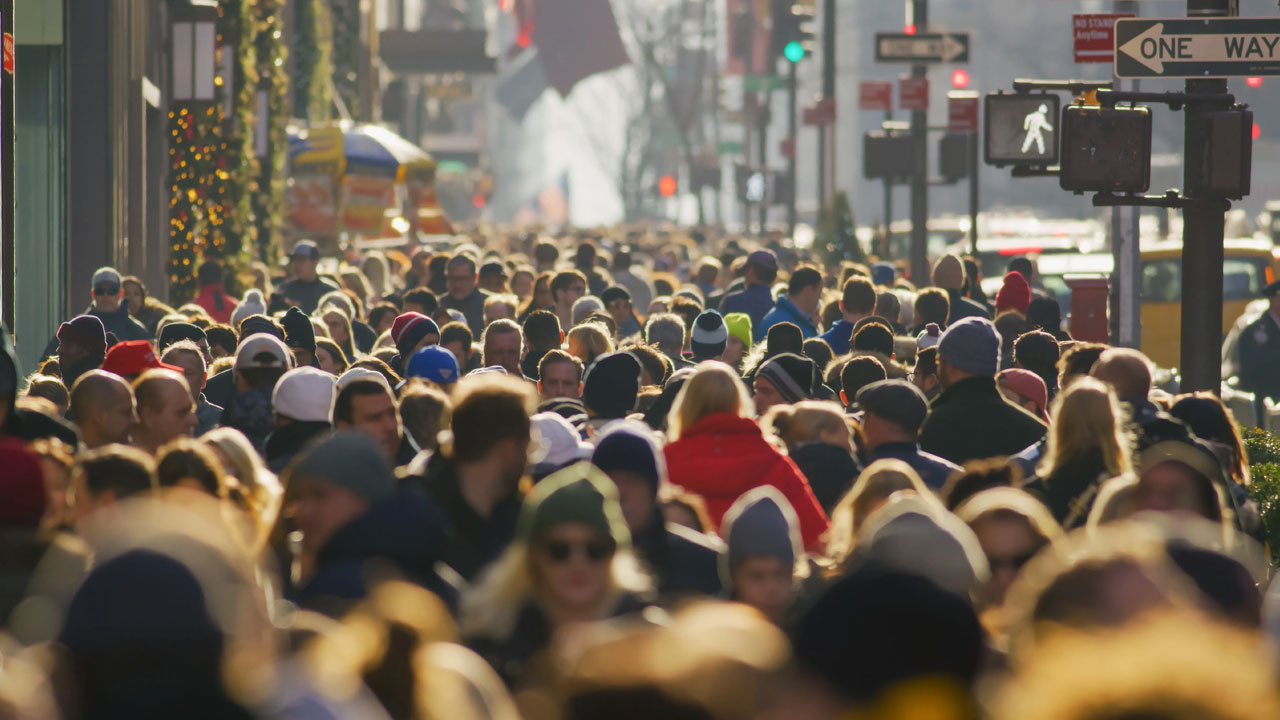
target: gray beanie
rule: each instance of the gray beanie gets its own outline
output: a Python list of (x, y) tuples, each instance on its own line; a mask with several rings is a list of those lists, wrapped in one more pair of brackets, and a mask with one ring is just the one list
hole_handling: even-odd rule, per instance
[(993, 377), (997, 374), (1001, 352), (1001, 338), (992, 322), (983, 318), (967, 317), (951, 325), (942, 336), (937, 347), (939, 359), (952, 367), (983, 377)]
[(290, 472), (291, 478), (306, 476), (322, 479), (347, 490), (371, 503), (387, 498), (393, 494), (395, 486), (394, 473), (383, 452), (369, 435), (359, 430), (346, 430), (333, 433), (324, 437), (305, 451)]
[(720, 557), (720, 570), (722, 582), (728, 589), (731, 585), (731, 570), (748, 558), (754, 556), (770, 556), (779, 558), (789, 568), (804, 553), (798, 530), (799, 523), (793, 507), (779, 491), (769, 484), (752, 489), (739, 497), (725, 515), (721, 531), (729, 550)]

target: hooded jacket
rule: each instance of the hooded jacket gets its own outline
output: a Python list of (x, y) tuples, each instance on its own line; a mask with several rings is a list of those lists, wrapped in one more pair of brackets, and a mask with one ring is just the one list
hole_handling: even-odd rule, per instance
[(767, 442), (759, 426), (754, 420), (729, 413), (718, 413), (707, 416), (691, 427), (684, 429), (680, 439), (666, 446), (665, 453), (670, 481), (703, 498), (712, 521), (719, 527), (724, 515), (739, 496), (758, 486), (767, 484), (776, 487), (795, 509), (806, 549), (817, 548), (820, 536), (828, 529), (829, 521), (805, 478), (793, 461)]
[(80, 438), (78, 429), (67, 421), (35, 411), (16, 408), (20, 377), (16, 355), (4, 325), (0, 324), (0, 388), (14, 388), (2, 400), (6, 404), (4, 417), (0, 424), (0, 436), (12, 436), (28, 441), (44, 438), (56, 437), (75, 449), (79, 447)]
[(933, 401), (930, 414), (922, 428), (919, 443), (922, 450), (959, 465), (970, 460), (1015, 455), (1044, 437), (1048, 428), (1042, 421), (1024, 410), (1006, 401), (1000, 394), (994, 379), (989, 377), (970, 377), (954, 383)]
[[(82, 314), (95, 316), (102, 321), (106, 333), (114, 335), (117, 341), (140, 340), (155, 340), (152, 332), (138, 320), (130, 315), (127, 303), (121, 302), (119, 310), (109, 313), (100, 311), (91, 306)], [(46, 346), (42, 358), (51, 357), (57, 353), (59, 342), (55, 335)]]
[(760, 342), (764, 340), (769, 330), (773, 325), (783, 322), (791, 322), (799, 327), (805, 339), (817, 336), (818, 330), (811, 319), (786, 296), (778, 297), (774, 307), (753, 329), (753, 342)]
[(407, 580), (438, 594), (451, 609), (457, 606), (457, 590), (437, 574), (435, 566), (444, 556), (446, 541), (441, 513), (426, 495), (416, 489), (406, 488), (370, 506), (367, 512), (336, 532), (317, 554), (314, 574), (304, 585), (291, 593), (291, 598), (300, 606), (338, 617), (366, 595), (378, 578), (371, 576), (370, 570), (392, 570)]

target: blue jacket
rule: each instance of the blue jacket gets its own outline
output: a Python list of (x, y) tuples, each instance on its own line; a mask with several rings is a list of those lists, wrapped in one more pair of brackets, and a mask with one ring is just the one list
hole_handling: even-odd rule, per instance
[(854, 324), (842, 319), (833, 324), (831, 328), (820, 336), (824, 339), (837, 357), (851, 351), (851, 340)]
[(722, 315), (736, 312), (745, 313), (750, 316), (753, 327), (759, 326), (763, 321), (765, 317), (774, 307), (774, 301), (769, 286), (762, 284), (753, 284), (740, 291), (731, 293), (725, 297), (721, 305), (720, 311)]
[(785, 296), (778, 299), (773, 309), (764, 317), (763, 321), (755, 325), (753, 331), (753, 341), (758, 342), (764, 339), (770, 327), (781, 322), (790, 322), (799, 326), (805, 339), (817, 336), (817, 328), (806, 314)]
[(895, 459), (903, 461), (914, 469), (928, 488), (935, 490), (941, 490), (952, 473), (963, 470), (961, 467), (938, 456), (922, 451), (915, 443), (886, 443), (875, 448), (868, 456), (869, 463), (882, 459)]

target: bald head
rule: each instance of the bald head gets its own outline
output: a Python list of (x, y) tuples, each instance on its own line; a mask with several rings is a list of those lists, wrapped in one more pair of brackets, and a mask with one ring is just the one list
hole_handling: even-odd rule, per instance
[(130, 428), (134, 418), (134, 394), (129, 384), (115, 374), (101, 370), (92, 370), (80, 376), (72, 387), (71, 396), (71, 412), (76, 424), (80, 427), (85, 444), (91, 449), (112, 443), (123, 443), (128, 441)]
[(1151, 388), (1152, 376), (1151, 363), (1145, 355), (1136, 350), (1125, 348), (1111, 348), (1102, 353), (1090, 372), (1091, 376), (1112, 386), (1117, 396), (1121, 401), (1133, 403), (1146, 401)]
[(134, 441), (141, 449), (152, 451), (180, 436), (189, 436), (193, 433), (196, 423), (194, 404), (188, 383), (182, 374), (166, 369), (153, 369), (145, 371), (134, 383), (134, 393), (137, 399), (138, 421), (134, 429)]

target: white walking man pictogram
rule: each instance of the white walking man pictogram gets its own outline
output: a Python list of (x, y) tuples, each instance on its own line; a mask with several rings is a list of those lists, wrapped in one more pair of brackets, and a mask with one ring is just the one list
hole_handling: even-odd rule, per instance
[(1038, 154), (1044, 155), (1046, 151), (1043, 131), (1053, 132), (1053, 128), (1048, 119), (1048, 109), (1045, 104), (1041, 104), (1036, 112), (1030, 113), (1025, 117), (1023, 125), (1027, 134), (1022, 145), (1021, 152), (1026, 155), (1034, 142), (1037, 146)]

